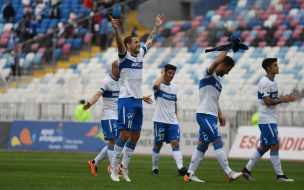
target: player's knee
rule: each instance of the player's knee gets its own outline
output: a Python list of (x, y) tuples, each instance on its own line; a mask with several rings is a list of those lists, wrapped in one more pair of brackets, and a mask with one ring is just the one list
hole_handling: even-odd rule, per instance
[(208, 148), (208, 144), (204, 143), (202, 144), (198, 144), (197, 146), (197, 150), (204, 153), (206, 152)]
[(128, 131), (124, 130), (125, 131), (120, 131), (120, 135), (119, 138), (125, 141), (127, 141), (129, 137), (130, 136)]
[(220, 149), (223, 148), (223, 144), (221, 139), (220, 138), (214, 141), (216, 142), (213, 142), (214, 150)]
[(257, 150), (262, 157), (269, 149), (269, 147), (265, 146), (261, 146), (263, 147), (259, 147)]
[[(152, 151), (155, 153), (159, 153), (161, 149), (162, 145), (158, 146), (157, 147), (155, 143), (155, 146), (154, 146)], [(157, 145), (159, 145), (158, 143)]]
[(174, 148), (179, 147), (179, 142), (177, 141), (171, 141), (171, 147)]

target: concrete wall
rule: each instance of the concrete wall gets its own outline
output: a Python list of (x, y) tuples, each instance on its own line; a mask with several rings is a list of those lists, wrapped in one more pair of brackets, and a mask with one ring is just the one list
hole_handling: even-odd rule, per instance
[(213, 1), (207, 0), (149, 0), (139, 5), (138, 10), (138, 22), (142, 25), (146, 27), (151, 28), (154, 26), (155, 18), (158, 13), (165, 15), (167, 21), (171, 21), (182, 20), (189, 20), (193, 19), (197, 15), (204, 15), (209, 10), (215, 10), (218, 6), (227, 4), (230, 0), (211, 0)]
[(172, 20), (170, 21), (177, 20), (190, 20), (190, 16), (189, 9), (185, 4), (189, 4), (187, 3), (182, 3), (182, 0), (150, 0), (138, 6), (138, 22), (142, 25), (146, 27), (152, 28), (153, 27), (155, 22), (155, 18), (158, 13), (161, 14), (165, 15), (167, 21), (168, 20)]

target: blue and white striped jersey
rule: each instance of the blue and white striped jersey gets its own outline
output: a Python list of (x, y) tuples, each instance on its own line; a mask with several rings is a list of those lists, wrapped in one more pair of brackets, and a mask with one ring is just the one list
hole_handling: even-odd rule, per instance
[(199, 85), (199, 105), (197, 111), (197, 113), (201, 113), (213, 115), (217, 117), (218, 117), (219, 105), (219, 99), (222, 88), (221, 81), (220, 83), (220, 78), (217, 76), (215, 72), (214, 72), (210, 74), (208, 72), (208, 68), (206, 68), (203, 73), (203, 78), (200, 80)]
[(278, 97), (278, 85), (277, 81), (273, 80), (275, 81), (270, 80), (267, 76), (263, 76), (260, 80), (258, 86), (258, 95), (259, 115), (259, 124), (266, 124), (273, 123), (277, 123), (276, 113), (276, 109), (275, 105), (273, 105), (269, 106), (265, 105), (263, 98), (267, 96), (268, 96), (272, 99), (277, 99)]
[(101, 120), (115, 119), (116, 121), (118, 118), (118, 108), (117, 104), (119, 93), (119, 82), (115, 80), (110, 76), (112, 75), (107, 75), (101, 82), (100, 89), (102, 93), (103, 101), (102, 111)]
[(135, 57), (131, 55), (128, 51), (123, 55), (119, 55), (119, 59), (120, 79), (120, 89), (119, 98), (124, 98), (133, 97), (136, 99), (142, 98), (142, 78), (143, 58), (147, 51), (147, 47), (143, 45), (140, 49), (140, 53)]
[(152, 120), (155, 122), (159, 122), (169, 124), (178, 124), (177, 116), (175, 111), (175, 107), (177, 100), (177, 87), (171, 84), (172, 85), (167, 85), (163, 83), (160, 84), (160, 89), (156, 91), (155, 90), (154, 97), (155, 95), (156, 106)]

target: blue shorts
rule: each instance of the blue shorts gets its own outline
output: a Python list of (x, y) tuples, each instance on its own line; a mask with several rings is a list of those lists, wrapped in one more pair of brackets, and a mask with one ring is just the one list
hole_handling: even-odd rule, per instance
[(119, 132), (117, 128), (117, 120), (116, 120), (110, 119), (112, 120), (101, 120), (101, 126), (104, 134), (105, 140), (109, 140), (111, 139), (116, 140), (118, 138), (119, 134)]
[(157, 143), (162, 143), (164, 142), (169, 143), (174, 140), (178, 140), (178, 142), (180, 138), (180, 134), (179, 125), (177, 124), (169, 124), (158, 122), (154, 122), (154, 142)]
[(117, 125), (119, 130), (137, 131), (141, 131), (143, 120), (143, 110), (142, 99), (126, 98), (119, 98), (118, 101), (118, 118)]
[(271, 124), (260, 124), (258, 125), (261, 132), (260, 139), (260, 144), (265, 146), (269, 146), (279, 144), (278, 132), (277, 128), (277, 124), (273, 123), (269, 123)]
[(196, 116), (197, 121), (200, 127), (199, 134), (199, 141), (204, 141), (202, 142), (208, 143), (212, 142), (220, 138), (221, 138), (221, 136), (218, 130), (217, 124), (218, 118), (215, 116), (207, 114), (197, 113)]

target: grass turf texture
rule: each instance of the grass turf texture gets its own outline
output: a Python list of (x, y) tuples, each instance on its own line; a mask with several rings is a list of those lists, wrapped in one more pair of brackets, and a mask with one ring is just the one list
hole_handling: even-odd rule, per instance
[[(282, 161), (283, 169), (288, 177), (296, 179), (295, 183), (290, 183), (276, 182), (274, 172), (271, 164), (269, 160), (262, 161), (254, 168), (253, 175), (257, 181), (247, 181), (242, 177), (232, 183), (228, 183), (216, 159), (204, 159), (201, 163), (196, 175), (207, 182), (205, 183), (184, 182), (182, 177), (177, 175), (177, 171), (175, 163), (172, 157), (161, 157), (159, 165), (160, 169), (160, 174), (156, 176), (151, 175), (151, 156), (144, 156), (134, 155), (129, 166), (129, 175), (132, 181), (131, 183), (127, 183), (122, 178), (120, 182), (112, 182), (106, 170), (108, 161), (103, 161), (99, 164), (97, 177), (92, 177), (89, 172), (87, 161), (95, 157), (95, 154), (81, 153), (37, 152), (0, 151), (0, 190), (16, 190), (20, 189), (24, 190), (28, 189), (31, 190), (70, 189), (76, 190), (81, 189), (96, 189), (151, 190), (182, 190), (201, 189), (208, 190), (212, 189), (239, 190), (253, 190), (262, 189), (283, 190), (304, 189), (304, 163)], [(248, 161), (246, 160), (230, 160), (230, 166), (236, 171), (240, 171)], [(185, 167), (189, 165), (190, 157), (184, 158)]]

